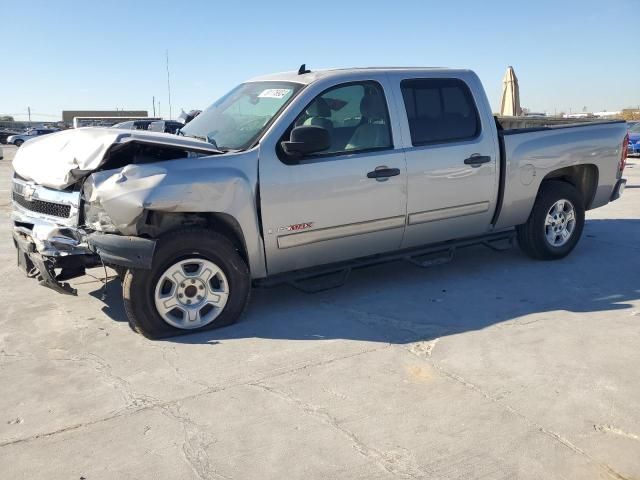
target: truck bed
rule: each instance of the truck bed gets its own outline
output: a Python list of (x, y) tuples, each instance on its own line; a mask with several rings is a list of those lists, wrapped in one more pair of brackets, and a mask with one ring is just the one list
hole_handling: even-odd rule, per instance
[(535, 201), (539, 186), (543, 179), (548, 176), (562, 176), (564, 172), (578, 173), (582, 178), (584, 190), (590, 198), (584, 198), (587, 209), (599, 207), (607, 203), (618, 179), (618, 169), (623, 141), (626, 134), (626, 125), (624, 121), (606, 121), (573, 123), (550, 126), (548, 125), (504, 130), (497, 119), (500, 153), (500, 190), (498, 194), (498, 206), (494, 220), (495, 228), (502, 228), (525, 223)]
[(495, 118), (503, 130), (517, 130), (540, 127), (546, 127), (566, 125), (576, 125), (585, 124), (600, 123), (603, 121), (595, 117), (587, 118), (574, 118), (552, 117), (537, 117), (519, 116), (517, 117), (496, 115)]

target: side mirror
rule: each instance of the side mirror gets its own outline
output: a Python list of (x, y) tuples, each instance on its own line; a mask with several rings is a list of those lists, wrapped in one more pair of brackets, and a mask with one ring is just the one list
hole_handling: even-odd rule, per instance
[(291, 131), (290, 140), (281, 142), (281, 145), (285, 153), (290, 156), (298, 157), (327, 150), (331, 144), (329, 132), (324, 128), (317, 126), (300, 126), (295, 128)]

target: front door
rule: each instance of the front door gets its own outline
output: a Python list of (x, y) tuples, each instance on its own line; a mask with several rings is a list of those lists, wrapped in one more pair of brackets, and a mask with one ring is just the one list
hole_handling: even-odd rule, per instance
[(327, 151), (297, 159), (288, 158), (280, 148), (261, 145), (260, 156), (260, 188), (261, 208), (268, 274), (274, 274), (398, 249), (401, 243), (405, 224), (406, 202), (406, 168), (403, 150), (395, 149), (387, 101), (381, 81), (365, 80), (336, 85), (325, 90), (308, 103), (289, 127), (282, 139), (288, 139), (291, 129), (303, 125), (314, 125), (327, 129), (332, 143)]

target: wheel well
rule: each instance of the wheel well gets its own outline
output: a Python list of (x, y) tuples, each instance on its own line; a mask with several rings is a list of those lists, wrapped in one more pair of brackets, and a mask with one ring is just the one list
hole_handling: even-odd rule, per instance
[(558, 181), (563, 181), (572, 185), (580, 192), (584, 201), (585, 210), (589, 209), (593, 201), (598, 183), (598, 176), (599, 174), (597, 166), (590, 164), (585, 164), (568, 167), (565, 167), (551, 172), (545, 176), (541, 184), (541, 189), (543, 183), (551, 180)]
[(170, 212), (148, 211), (143, 215), (144, 223), (139, 224), (138, 231), (140, 235), (155, 238), (170, 231), (174, 231), (184, 227), (196, 227), (209, 228), (226, 237), (235, 246), (237, 250), (248, 265), (248, 258), (246, 244), (242, 230), (236, 219), (230, 215), (224, 213), (214, 212)]

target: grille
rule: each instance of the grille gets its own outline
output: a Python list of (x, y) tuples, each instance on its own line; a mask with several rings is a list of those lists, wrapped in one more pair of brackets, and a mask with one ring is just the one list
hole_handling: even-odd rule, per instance
[(13, 191), (12, 195), (13, 201), (24, 208), (31, 211), (47, 215), (63, 218), (69, 218), (71, 211), (71, 207), (68, 205), (64, 205), (56, 203), (38, 200), (37, 199), (27, 200), (21, 195)]

